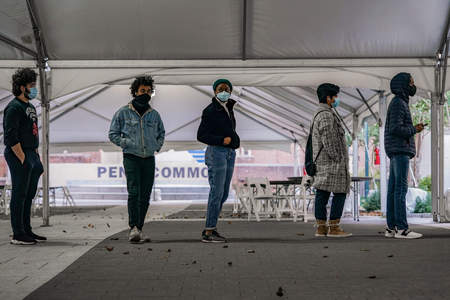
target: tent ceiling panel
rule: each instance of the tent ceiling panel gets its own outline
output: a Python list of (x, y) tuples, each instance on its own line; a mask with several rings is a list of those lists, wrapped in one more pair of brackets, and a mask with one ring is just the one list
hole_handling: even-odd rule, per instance
[(284, 1), (259, 0), (250, 2), (249, 35), (249, 43), (248, 56), (255, 58), (299, 58), (378, 57), (433, 57), (439, 46), (441, 37), (447, 18), (450, 5), (449, 0), (434, 0), (430, 1), (416, 0), (400, 0), (396, 1), (384, 0), (356, 0), (334, 1), (325, 0), (305, 1), (290, 0)]
[(119, 0), (74, 1), (70, 0), (39, 0), (37, 8), (41, 21), (42, 29), (46, 35), (49, 54), (51, 59), (182, 59), (235, 58), (241, 57), (242, 5), (243, 1), (231, 0), (225, 0), (220, 2), (205, 0), (190, 1), (188, 6), (184, 0), (155, 0), (151, 1), (133, 0), (123, 1)]
[[(23, 46), (35, 51), (35, 46), (33, 33), (28, 11), (26, 5), (26, 1), (8, 0), (2, 0), (0, 8), (0, 29), (1, 27), (0, 35), (1, 35)], [(25, 53), (8, 45), (4, 41), (0, 41), (0, 59), (29, 59), (33, 57)]]

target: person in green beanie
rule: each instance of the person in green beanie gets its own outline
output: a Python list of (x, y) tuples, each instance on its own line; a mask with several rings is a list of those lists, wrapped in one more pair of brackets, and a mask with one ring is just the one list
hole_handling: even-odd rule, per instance
[(230, 184), (233, 174), (236, 153), (235, 149), (239, 148), (240, 144), (240, 139), (236, 131), (236, 123), (233, 108), (237, 101), (230, 99), (233, 86), (230, 81), (224, 79), (220, 79), (214, 82), (213, 86), (215, 97), (212, 98), (212, 102), (203, 110), (201, 121), (197, 134), (197, 140), (208, 145), (205, 155), (205, 162), (208, 168), (208, 176), (210, 187), (205, 229), (202, 233), (202, 242), (209, 243), (227, 242), (226, 238), (218, 233), (217, 228), (217, 223), (223, 204), (228, 198)]

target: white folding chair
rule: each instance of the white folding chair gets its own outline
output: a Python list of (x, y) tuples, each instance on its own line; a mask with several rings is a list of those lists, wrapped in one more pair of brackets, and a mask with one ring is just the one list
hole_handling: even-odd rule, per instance
[(294, 217), (294, 222), (298, 221), (297, 220), (298, 216), (303, 216), (303, 220), (305, 223), (308, 222), (308, 211), (309, 203), (313, 202), (314, 203), (315, 196), (306, 185), (303, 184), (299, 186), (296, 186), (297, 188), (295, 192), (294, 209), (295, 210)]
[(277, 216), (277, 220), (280, 220), (283, 212), (289, 212), (294, 218), (295, 220), (296, 216), (296, 212), (294, 204), (294, 187), (293, 185), (285, 186), (281, 185), (276, 192), (277, 212), (278, 212)]
[(278, 220), (281, 218), (278, 212), (277, 206), (275, 202), (276, 196), (273, 192), (269, 180), (266, 178), (247, 178), (247, 183), (250, 188), (253, 189), (253, 193), (251, 193), (251, 198), (252, 209), (258, 223), (261, 215), (275, 215)]
[(13, 188), (9, 185), (5, 185), (2, 191), (1, 190), (0, 205), (0, 213), (2, 210), (5, 215), (9, 215), (10, 211), (11, 190)]
[(238, 183), (233, 185), (234, 191), (235, 189), (236, 196), (234, 208), (234, 213), (237, 213), (242, 211), (243, 209), (248, 215), (249, 220), (251, 216), (251, 190), (248, 186), (243, 183)]

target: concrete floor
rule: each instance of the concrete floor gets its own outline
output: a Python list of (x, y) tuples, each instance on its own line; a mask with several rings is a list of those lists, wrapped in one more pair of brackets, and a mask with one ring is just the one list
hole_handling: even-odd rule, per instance
[(412, 228), (425, 234), (425, 239), (410, 241), (385, 239), (382, 234), (385, 219), (369, 216), (356, 223), (349, 219), (344, 219), (345, 227), (356, 235), (346, 240), (313, 237), (314, 228), (312, 223), (285, 221), (248, 222), (241, 219), (222, 219), (219, 229), (231, 239), (227, 247), (199, 243), (200, 233), (204, 224), (200, 217), (204, 215), (200, 205), (184, 202), (170, 204), (153, 202), (145, 230), (153, 239), (152, 244), (130, 245), (126, 240), (127, 216), (126, 207), (57, 216), (52, 217), (52, 227), (40, 228), (41, 219), (33, 219), (36, 231), (50, 237), (49, 242), (37, 246), (19, 247), (10, 245), (8, 238), (10, 229), (8, 221), (0, 221), (0, 299), (21, 299), (28, 295), (27, 299), (255, 299), (388, 299), (446, 299), (450, 289), (450, 237), (449, 224), (433, 224), (430, 219), (409, 219)]
[(98, 244), (66, 269), (43, 286), (32, 293), (25, 299), (67, 299), (102, 299), (279, 299), (277, 292), (281, 289), (284, 299), (445, 299), (450, 291), (450, 230), (431, 227), (413, 226), (416, 230), (425, 234), (425, 238), (418, 240), (397, 240), (384, 238), (381, 224), (365, 221), (358, 224), (346, 224), (345, 228), (356, 235), (348, 239), (315, 238), (313, 224), (269, 221), (263, 222), (222, 221), (219, 225), (220, 231), (231, 239), (228, 245), (199, 243), (200, 233), (204, 223), (199, 221), (172, 221), (168, 222), (151, 222), (146, 225), (153, 239), (152, 244), (132, 245), (126, 241), (126, 232), (121, 232)]
[[(33, 246), (14, 246), (9, 243), (11, 233), (10, 220), (0, 220), (0, 299), (21, 299), (59, 273), (85, 253), (109, 236), (121, 231), (127, 228), (127, 209), (125, 205), (104, 210), (83, 212), (79, 212), (51, 217), (51, 227), (40, 227), (43, 221), (39, 218), (33, 218), (32, 225), (37, 233), (49, 237), (48, 242)], [(148, 220), (157, 219), (163, 219), (168, 216), (186, 208), (191, 203), (187, 202), (176, 202), (169, 205), (162, 203), (152, 204), (149, 211)]]

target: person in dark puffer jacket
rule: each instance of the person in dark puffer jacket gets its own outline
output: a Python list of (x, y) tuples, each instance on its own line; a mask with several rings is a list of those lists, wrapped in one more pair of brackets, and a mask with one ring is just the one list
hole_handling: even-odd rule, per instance
[(409, 108), (409, 97), (415, 95), (416, 89), (412, 76), (408, 73), (399, 73), (393, 77), (390, 84), (391, 90), (395, 96), (390, 103), (387, 114), (385, 128), (385, 150), (390, 160), (390, 164), (389, 179), (387, 197), (387, 227), (385, 233), (385, 237), (406, 238), (421, 238), (421, 234), (410, 231), (408, 226), (406, 214), (406, 196), (408, 189), (408, 182), (409, 160), (416, 155), (415, 142), (414, 138), (415, 134), (421, 132), (424, 128), (424, 124), (413, 125), (411, 114)]
[(227, 242), (226, 238), (217, 232), (217, 225), (218, 219), (222, 209), (223, 203), (227, 200), (231, 181), (233, 173), (236, 154), (234, 150), (240, 147), (240, 139), (236, 131), (236, 121), (233, 109), (236, 101), (230, 98), (233, 87), (230, 81), (226, 79), (219, 79), (214, 82), (213, 89), (215, 95), (210, 104), (203, 110), (200, 125), (198, 129), (197, 136), (198, 141), (208, 145), (205, 154), (205, 163), (208, 168), (208, 178), (210, 185), (210, 190), (209, 194), (205, 228), (202, 233), (202, 242), (210, 243)]

